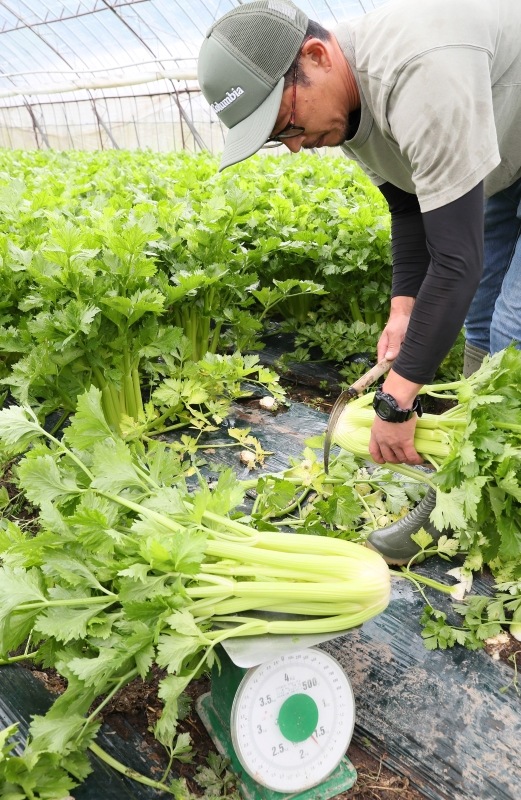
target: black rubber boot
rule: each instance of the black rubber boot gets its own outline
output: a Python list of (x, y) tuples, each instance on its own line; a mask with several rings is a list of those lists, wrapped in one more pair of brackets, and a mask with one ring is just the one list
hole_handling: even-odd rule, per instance
[(388, 565), (406, 565), (420, 550), (419, 546), (412, 540), (408, 532), (400, 531), (394, 531), (390, 532), (386, 528), (370, 532), (365, 545), (381, 554)]
[(422, 549), (409, 537), (423, 528), (430, 534), (436, 543), (442, 535), (451, 535), (451, 530), (438, 531), (430, 521), (429, 517), (436, 503), (436, 493), (434, 489), (430, 488), (420, 503), (404, 517), (384, 528), (376, 530), (370, 533), (366, 542), (367, 546), (380, 553), (387, 563), (393, 565), (405, 565)]
[(466, 379), (481, 367), (484, 357), (489, 354), (484, 350), (465, 341), (464, 352), (463, 375)]

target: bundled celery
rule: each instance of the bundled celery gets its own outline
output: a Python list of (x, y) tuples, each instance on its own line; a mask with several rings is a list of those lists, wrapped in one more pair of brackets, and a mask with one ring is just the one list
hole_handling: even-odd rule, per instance
[[(10, 521), (0, 529), (0, 656), (5, 664), (21, 658), (9, 653), (24, 646), (22, 658), (55, 668), (67, 680), (67, 688), (45, 716), (34, 716), (23, 756), (12, 757), (7, 744), (0, 766), (0, 796), (60, 800), (91, 771), (85, 750), (90, 747), (104, 757), (94, 741), (102, 708), (124, 686), (136, 677), (146, 678), (153, 663), (167, 671), (158, 688), (165, 707), (154, 733), (174, 757), (184, 742), (174, 743), (179, 697), (192, 678), (213, 661), (215, 645), (233, 635), (334, 632), (356, 626), (384, 610), (389, 600), (390, 574), (380, 555), (354, 543), (324, 537), (260, 532), (230, 514), (243, 501), (243, 491), (232, 472), (223, 473), (211, 491), (203, 480), (196, 491), (188, 493), (178, 456), (158, 442), (147, 453), (140, 444), (128, 445), (109, 429), (101, 409), (101, 392), (93, 388), (79, 400), (78, 409), (60, 442), (43, 429), (31, 409), (14, 407), (0, 411), (0, 439), (7, 452), (26, 452), (17, 466), (19, 487), (39, 510), (39, 531), (27, 533)], [(138, 777), (149, 785), (175, 795), (175, 786)], [(283, 613), (285, 618), (258, 615), (255, 611)]]
[[(453, 401), (453, 407), (439, 415), (425, 414), (417, 421), (415, 443), (418, 452), (436, 468), (436, 474), (424, 480), (437, 488), (437, 501), (431, 519), (439, 530), (451, 527), (455, 532), (461, 550), (467, 554), (466, 566), (474, 571), (487, 563), (503, 584), (521, 581), (521, 352), (512, 346), (483, 361), (481, 369), (469, 378), (447, 384), (424, 387), (423, 393)], [(371, 406), (372, 393), (348, 403), (333, 435), (335, 443), (359, 456), (369, 458), (368, 449), (370, 430), (374, 416)], [(407, 468), (397, 464), (395, 470), (407, 472)]]
[[(462, 406), (457, 406), (440, 415), (425, 413), (417, 420), (415, 436), (415, 448), (428, 461), (437, 466), (444, 459), (450, 455), (453, 438), (466, 427), (465, 410)], [(374, 392), (370, 392), (351, 401), (345, 407), (333, 433), (334, 443), (357, 456), (369, 458), (369, 445), (371, 429), (374, 419), (374, 412), (372, 406)], [(448, 388), (457, 389), (453, 383), (442, 387), (426, 386), (423, 390), (424, 395), (436, 392), (436, 396), (446, 399), (455, 399), (455, 395), (442, 394), (442, 390)]]

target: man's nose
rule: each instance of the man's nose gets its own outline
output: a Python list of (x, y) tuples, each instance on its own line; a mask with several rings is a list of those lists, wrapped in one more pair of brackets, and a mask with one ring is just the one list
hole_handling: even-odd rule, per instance
[(284, 141), (284, 145), (292, 152), (295, 153), (299, 152), (302, 147), (304, 135), (300, 135), (298, 136), (290, 137)]

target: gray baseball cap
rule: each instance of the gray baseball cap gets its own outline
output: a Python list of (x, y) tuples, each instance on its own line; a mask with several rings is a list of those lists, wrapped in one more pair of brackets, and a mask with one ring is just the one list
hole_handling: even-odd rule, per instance
[(309, 18), (289, 0), (255, 0), (239, 6), (221, 17), (208, 31), (201, 47), (198, 62), (198, 81), (204, 96), (225, 126), (229, 128), (220, 166), (221, 170), (254, 154), (265, 144), (273, 129), (279, 112), (284, 85), (284, 76), (294, 60), (304, 40)]

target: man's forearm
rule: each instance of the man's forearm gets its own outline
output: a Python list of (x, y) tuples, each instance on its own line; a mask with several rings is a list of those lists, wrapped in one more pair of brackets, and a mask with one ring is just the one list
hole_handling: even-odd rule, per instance
[(391, 241), (393, 272), (392, 298), (404, 296), (416, 297), (429, 266), (430, 257), (426, 244), (426, 238), (421, 211), (416, 196), (406, 192), (391, 184), (387, 183), (379, 187), (388, 203), (391, 216)]
[(480, 279), (483, 257), (483, 184), (479, 184), (464, 196), (438, 209), (422, 214), (415, 196), (387, 183), (379, 187), (388, 202), (392, 219), (393, 279), (391, 311), (387, 327), (390, 332), (399, 330), (408, 312), (411, 316), (407, 329), (399, 339), (401, 346), (392, 371), (403, 381), (393, 384), (403, 398), (411, 395), (414, 387), (432, 381), (437, 368), (454, 343), (463, 324), (467, 311)]
[(439, 365), (454, 343), (463, 325), (465, 317), (480, 280), (483, 261), (483, 185), (479, 184), (464, 196), (449, 204), (424, 214), (424, 222), (431, 259), (429, 268), (417, 295), (404, 342), (393, 366), (398, 375), (412, 384), (422, 384), (431, 382)]
[(400, 376), (392, 368), (382, 386), (383, 391), (393, 396), (400, 408), (407, 409), (411, 408), (417, 395), (423, 384), (415, 383)]
[[(389, 320), (386, 327), (389, 336), (395, 334), (397, 338), (402, 338), (406, 333), (408, 327), (411, 314), (414, 307), (415, 298), (406, 296), (398, 296), (392, 298)], [(403, 408), (410, 408), (418, 392), (420, 385), (413, 383), (397, 374), (392, 368), (382, 386), (384, 391), (392, 395), (397, 401), (399, 406)], [(393, 355), (389, 353), (383, 353), (382, 358), (386, 355)]]
[(415, 302), (415, 297), (405, 296), (396, 296), (391, 299), (390, 308), (390, 318), (400, 316), (410, 318)]

